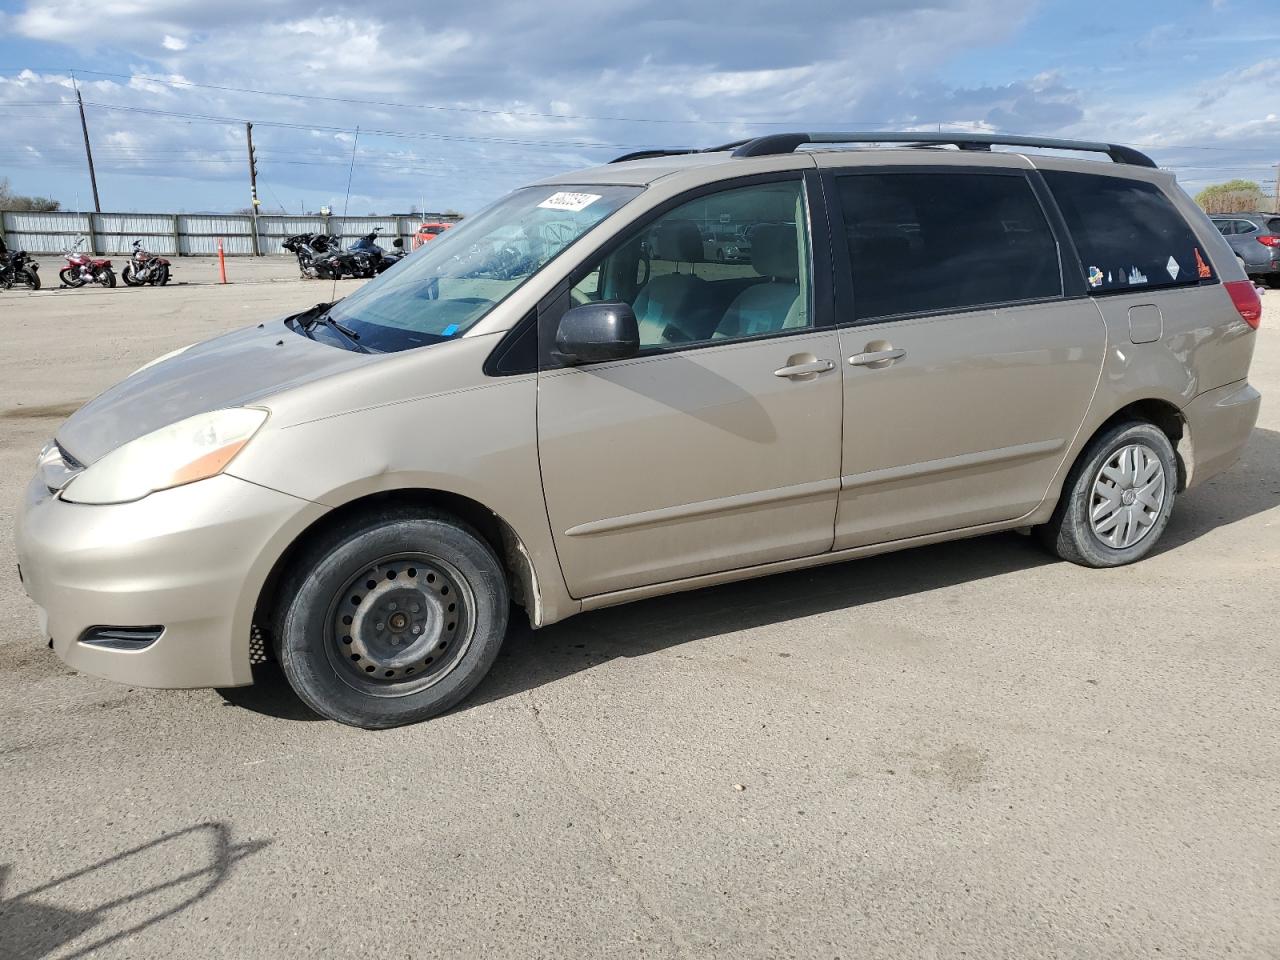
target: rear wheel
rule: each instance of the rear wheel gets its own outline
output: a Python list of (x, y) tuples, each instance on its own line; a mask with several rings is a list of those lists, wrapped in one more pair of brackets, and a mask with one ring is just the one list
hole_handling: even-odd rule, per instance
[(1268, 276), (1266, 279), (1267, 286), (1272, 289), (1280, 289), (1280, 275), (1273, 274)]
[(104, 268), (95, 275), (95, 279), (105, 287), (113, 289), (116, 285), (116, 277), (113, 271), (109, 268)]
[(21, 279), (30, 290), (34, 291), (41, 289), (41, 282), (38, 272), (34, 269), (28, 267), (23, 269)]
[(278, 657), (291, 686), (308, 706), (329, 719), (368, 729), (386, 728), (428, 719), (450, 708), (470, 693), (486, 674), (498, 652), (506, 632), (509, 596), (501, 565), (489, 545), (471, 529), (446, 515), (387, 511), (366, 515), (330, 532), (306, 551), (283, 586), (275, 633)]
[(1116, 424), (1093, 441), (1073, 467), (1052, 519), (1037, 531), (1043, 544), (1063, 559), (1089, 567), (1112, 567), (1131, 563), (1149, 554), (1166, 527), (1173, 508), (1178, 477), (1174, 448), (1163, 431), (1147, 422), (1128, 421)]

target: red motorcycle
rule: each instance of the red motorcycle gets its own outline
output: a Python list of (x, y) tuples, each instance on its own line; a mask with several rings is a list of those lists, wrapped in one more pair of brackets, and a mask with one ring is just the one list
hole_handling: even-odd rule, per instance
[(98, 283), (111, 289), (116, 286), (116, 279), (111, 260), (92, 257), (88, 254), (80, 251), (80, 247), (85, 243), (82, 237), (70, 251), (65, 251), (63, 255), (69, 265), (58, 273), (64, 287), (80, 287), (90, 283)]
[(157, 285), (168, 284), (171, 274), (171, 264), (169, 260), (151, 253), (143, 248), (141, 240), (135, 240), (132, 245), (133, 251), (129, 263), (124, 266), (120, 276), (127, 286)]

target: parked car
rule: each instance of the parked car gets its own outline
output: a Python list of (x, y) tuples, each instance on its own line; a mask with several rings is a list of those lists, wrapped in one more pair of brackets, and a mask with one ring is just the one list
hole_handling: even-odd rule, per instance
[(1214, 224), (1225, 238), (1249, 276), (1264, 282), (1272, 288), (1280, 288), (1280, 213), (1240, 213), (1216, 215), (1212, 217)]
[(449, 222), (425, 222), (420, 225), (415, 234), (412, 241), (413, 249), (417, 248), (441, 235), (455, 224)]
[[(1242, 452), (1261, 400), (1247, 378), (1262, 308), (1255, 288), (1210, 220), (1146, 155), (1122, 146), (1017, 137), (875, 133), (771, 135), (692, 156), (660, 153), (549, 179), (514, 192), (345, 298), (161, 356), (74, 413), (44, 449), (15, 523), (20, 573), (55, 653), (74, 669), (136, 686), (184, 687), (248, 685), (259, 646), (276, 659), (301, 700), (327, 718), (374, 729), (425, 719), (457, 704), (481, 681), (501, 647), (513, 602), (540, 628), (587, 609), (1003, 529), (1031, 531), (1056, 556), (1094, 568), (1139, 561), (1157, 545), (1180, 493), (1224, 471)], [(680, 260), (701, 257), (700, 217), (712, 198), (752, 231), (752, 270), (702, 276)], [(993, 144), (1106, 153), (1113, 163), (987, 149)], [(797, 147), (898, 141), (904, 148), (814, 150)]]

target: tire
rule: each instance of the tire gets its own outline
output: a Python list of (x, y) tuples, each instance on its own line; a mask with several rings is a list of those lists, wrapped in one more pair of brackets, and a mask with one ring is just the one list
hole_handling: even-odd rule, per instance
[[(1121, 566), (1142, 559), (1153, 549), (1167, 525), (1173, 508), (1179, 476), (1174, 448), (1164, 432), (1148, 422), (1132, 420), (1116, 424), (1094, 439), (1072, 467), (1052, 519), (1036, 531), (1042, 543), (1060, 558), (1088, 567), (1100, 568)], [(1115, 494), (1103, 500), (1103, 487)], [(1089, 514), (1096, 510), (1096, 522)]]
[(84, 278), (80, 275), (78, 270), (70, 268), (59, 271), (59, 280), (67, 287), (76, 288), (83, 286), (85, 282)]
[(507, 628), (509, 594), (501, 563), (488, 544), (470, 527), (443, 513), (391, 509), (363, 514), (328, 532), (307, 548), (282, 582), (274, 632), (277, 657), (292, 688), (312, 710), (331, 720), (366, 729), (383, 729), (424, 720), (448, 710), (469, 694), (488, 672), (501, 646)]
[(96, 275), (96, 279), (104, 286), (108, 288), (114, 288), (116, 285), (116, 277), (113, 271), (109, 268), (105, 268)]
[(161, 266), (156, 275), (156, 279), (152, 282), (156, 285), (164, 286), (168, 284), (171, 278), (169, 266)]
[(126, 286), (135, 287), (143, 286), (145, 281), (135, 279), (134, 274), (130, 265), (126, 265), (121, 271), (120, 278)]
[(22, 271), (22, 279), (29, 290), (34, 291), (41, 289), (41, 281), (37, 271), (28, 267)]
[(1271, 289), (1280, 289), (1280, 275), (1273, 275), (1266, 276), (1266, 285)]

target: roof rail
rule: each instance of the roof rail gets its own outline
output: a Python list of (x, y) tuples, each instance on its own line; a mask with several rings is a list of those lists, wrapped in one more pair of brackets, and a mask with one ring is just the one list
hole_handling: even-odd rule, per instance
[(668, 156), (676, 156), (707, 152), (724, 152), (734, 150), (752, 142), (750, 137), (719, 146), (707, 148), (694, 148), (650, 149), (635, 151), (615, 158), (609, 163), (618, 163), (641, 159)]
[(731, 154), (735, 157), (754, 157), (790, 153), (803, 144), (877, 143), (902, 143), (916, 146), (953, 145), (963, 150), (990, 150), (992, 145), (1036, 147), (1050, 149), (1106, 153), (1113, 162), (1155, 168), (1157, 164), (1144, 153), (1122, 145), (1090, 141), (984, 133), (949, 133), (865, 131), (845, 133), (778, 133), (755, 138), (736, 146)]

